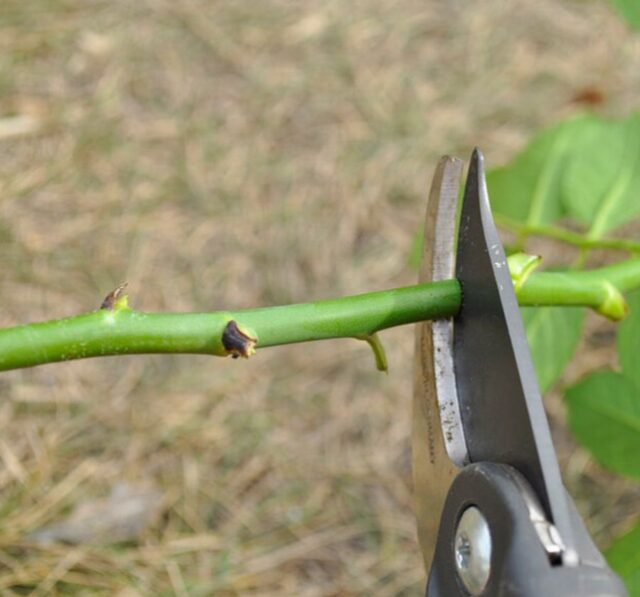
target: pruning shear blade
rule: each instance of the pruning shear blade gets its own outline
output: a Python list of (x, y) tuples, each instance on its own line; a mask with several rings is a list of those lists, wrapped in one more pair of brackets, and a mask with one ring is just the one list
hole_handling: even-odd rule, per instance
[(422, 265), (420, 275), (421, 283), (455, 277), (461, 282), (462, 306), (457, 318), (418, 324), (414, 390), (413, 455), (419, 533), (425, 561), (429, 565), (437, 528), (432, 521), (435, 511), (441, 512), (447, 492), (460, 468), (471, 462), (485, 461), (508, 464), (516, 468), (532, 486), (547, 517), (557, 523), (568, 556), (572, 544), (570, 527), (561, 521), (569, 519), (565, 494), (505, 256), (491, 215), (481, 153), (477, 150), (472, 154), (456, 236), (456, 215), (462, 171), (461, 159), (442, 157), (435, 172), (428, 202)]

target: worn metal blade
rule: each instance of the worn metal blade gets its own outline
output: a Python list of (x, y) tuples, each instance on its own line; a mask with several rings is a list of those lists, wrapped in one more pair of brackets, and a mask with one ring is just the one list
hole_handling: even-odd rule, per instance
[[(452, 333), (451, 320), (438, 320), (419, 323), (416, 328), (412, 441), (415, 507), (418, 527), (418, 535), (426, 568), (430, 568), (435, 546), (441, 514), (449, 488), (458, 471), (454, 461), (461, 463), (467, 460), (461, 423), (456, 424), (457, 399), (453, 366)], [(464, 163), (457, 158), (443, 157), (437, 165), (428, 199), (421, 269), (419, 279), (421, 283), (454, 277), (456, 209)]]
[(469, 455), (471, 462), (486, 461), (509, 464), (517, 469), (532, 486), (551, 522), (555, 524), (565, 545), (564, 563), (570, 565), (575, 553), (567, 499), (549, 429), (505, 255), (492, 218), (486, 186), (482, 154), (476, 149), (471, 159), (460, 220), (456, 261), (456, 275), (462, 287), (462, 303), (460, 312), (454, 321), (454, 357), (458, 396)]

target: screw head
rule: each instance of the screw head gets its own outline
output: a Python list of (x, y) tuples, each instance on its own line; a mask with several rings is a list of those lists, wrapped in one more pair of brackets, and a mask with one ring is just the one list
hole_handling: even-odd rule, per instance
[(489, 527), (485, 518), (479, 509), (474, 506), (470, 506), (463, 513), (458, 523), (454, 540), (454, 556), (457, 572), (465, 587), (471, 595), (479, 595), (484, 589), (489, 578), (490, 572), (492, 545)]

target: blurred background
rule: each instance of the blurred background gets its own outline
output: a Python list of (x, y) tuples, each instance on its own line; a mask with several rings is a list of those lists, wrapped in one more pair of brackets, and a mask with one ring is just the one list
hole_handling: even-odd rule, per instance
[[(323, 2), (272, 0), (3, 0), (0, 9), (0, 325), (7, 326), (94, 310), (110, 290), (127, 279), (132, 307), (142, 310), (201, 311), (298, 302), (411, 284), (417, 276), (408, 259), (414, 234), (421, 225), (430, 178), (438, 157), (446, 152), (467, 157), (473, 145), (482, 146), (489, 167), (505, 162), (541, 127), (588, 108), (616, 116), (638, 106), (640, 42), (604, 0), (483, 0), (327, 0)], [(148, 356), (81, 361), (1, 374), (0, 388), (0, 591), (2, 595), (236, 595), (375, 596), (421, 595), (425, 580), (417, 545), (411, 498), (410, 437), (413, 330), (411, 326), (383, 333), (390, 363), (390, 375), (378, 374), (366, 344), (346, 340), (270, 349), (245, 362), (190, 356)], [(631, 510), (635, 495), (627, 482), (603, 471), (569, 437), (557, 395), (547, 397), (567, 482), (597, 542), (604, 547)], [(592, 325), (567, 376), (612, 359), (613, 324)]]

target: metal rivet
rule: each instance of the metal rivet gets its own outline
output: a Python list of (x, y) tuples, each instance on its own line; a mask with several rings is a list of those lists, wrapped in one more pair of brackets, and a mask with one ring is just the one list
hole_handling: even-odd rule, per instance
[(478, 508), (470, 505), (463, 513), (458, 523), (454, 541), (454, 555), (457, 572), (465, 587), (473, 595), (479, 595), (486, 586), (490, 574), (491, 554), (492, 548), (491, 537), (488, 524), (485, 518)]

